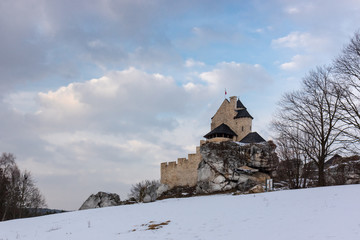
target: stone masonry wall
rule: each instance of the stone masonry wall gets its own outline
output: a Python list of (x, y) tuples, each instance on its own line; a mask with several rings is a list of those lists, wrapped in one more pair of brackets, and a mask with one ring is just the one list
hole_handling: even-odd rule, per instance
[(230, 103), (228, 100), (224, 100), (222, 104), (216, 113), (213, 117), (211, 123), (211, 130), (215, 129), (217, 127), (223, 123), (224, 123), (230, 127), (238, 136), (236, 137), (235, 141), (239, 141), (252, 131), (252, 119), (250, 118), (240, 118), (234, 119), (237, 113), (235, 110), (236, 108), (237, 97), (233, 96), (234, 97), (230, 97)]
[(188, 159), (184, 158), (178, 158), (177, 162), (175, 161), (171, 162), (167, 162), (161, 163), (161, 178), (160, 182), (169, 186), (170, 189), (176, 186), (187, 186), (191, 187), (196, 186), (197, 182), (197, 172), (198, 166), (201, 160), (200, 147), (196, 147), (196, 154), (188, 154)]

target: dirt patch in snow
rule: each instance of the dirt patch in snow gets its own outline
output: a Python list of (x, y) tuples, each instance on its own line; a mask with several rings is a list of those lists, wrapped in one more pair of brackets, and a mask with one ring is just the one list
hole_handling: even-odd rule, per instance
[(140, 231), (155, 230), (161, 229), (164, 226), (168, 225), (171, 221), (170, 220), (166, 220), (168, 221), (160, 222), (150, 221), (149, 223), (143, 224), (129, 231), (130, 232)]

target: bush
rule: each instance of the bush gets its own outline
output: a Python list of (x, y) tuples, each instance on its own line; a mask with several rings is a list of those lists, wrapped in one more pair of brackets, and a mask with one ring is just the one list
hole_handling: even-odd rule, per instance
[(157, 197), (157, 190), (160, 185), (160, 183), (158, 180), (154, 180), (150, 181), (151, 180), (146, 180), (132, 185), (129, 196), (130, 198), (134, 198), (137, 202), (146, 202), (155, 201)]

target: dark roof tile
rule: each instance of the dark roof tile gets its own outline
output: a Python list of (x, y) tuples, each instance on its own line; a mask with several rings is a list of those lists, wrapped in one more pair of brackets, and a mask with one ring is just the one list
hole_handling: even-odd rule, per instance
[(239, 98), (237, 101), (237, 108), (245, 108), (246, 110), (246, 108), (242, 103)]
[(241, 118), (245, 118), (247, 117), (253, 119), (253, 118), (246, 109), (245, 107), (245, 109), (235, 110), (237, 113), (237, 114), (234, 118), (234, 119)]
[(250, 133), (243, 138), (240, 142), (243, 143), (255, 143), (266, 142), (266, 140), (265, 140), (256, 132), (252, 132)]
[(229, 126), (223, 123), (205, 135), (204, 137), (207, 138), (207, 139), (212, 137), (213, 135), (218, 134), (224, 134), (232, 136), (237, 136), (237, 134), (232, 130), (231, 129)]

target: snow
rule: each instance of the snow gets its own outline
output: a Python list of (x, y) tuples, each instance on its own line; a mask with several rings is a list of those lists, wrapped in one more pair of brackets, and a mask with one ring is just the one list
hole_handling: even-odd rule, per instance
[[(360, 240), (360, 185), (342, 186), (317, 188), (244, 195), (218, 195), (177, 199), (170, 199), (144, 204), (138, 204), (79, 211), (26, 219), (8, 221), (0, 223), (0, 240), (25, 239), (41, 240), (46, 239), (57, 240), (70, 239), (104, 239), (108, 240), (145, 239), (248, 239), (255, 240), (259, 239), (294, 240), (299, 239), (303, 240), (308, 239), (320, 240), (325, 239)], [(158, 229), (148, 230), (151, 226)]]

